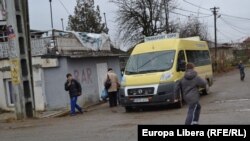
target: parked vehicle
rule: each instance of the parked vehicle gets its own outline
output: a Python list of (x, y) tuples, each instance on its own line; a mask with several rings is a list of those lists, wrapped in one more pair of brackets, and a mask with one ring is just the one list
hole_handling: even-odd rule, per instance
[(199, 73), (197, 74), (208, 81), (206, 89), (200, 90), (207, 95), (209, 92), (209, 88), (213, 83), (213, 76), (211, 60), (209, 49), (205, 41), (195, 40), (187, 38), (183, 38), (181, 39), (165, 39), (150, 41), (143, 43), (137, 45), (134, 49), (127, 63), (120, 90), (120, 98), (121, 104), (125, 107), (126, 111), (130, 111), (133, 107), (150, 106), (159, 105), (176, 104), (177, 107), (182, 107), (182, 94), (175, 94), (174, 91), (176, 83), (184, 76), (185, 67), (187, 62), (191, 62), (196, 65), (195, 70)]

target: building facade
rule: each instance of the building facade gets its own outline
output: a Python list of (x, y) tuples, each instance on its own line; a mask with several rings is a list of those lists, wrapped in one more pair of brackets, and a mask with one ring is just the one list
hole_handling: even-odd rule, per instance
[[(110, 48), (109, 40), (107, 40), (100, 46), (98, 50), (92, 50), (89, 46), (85, 47), (76, 37), (63, 32), (64, 36), (54, 37), (55, 41), (51, 38), (47, 38), (32, 39), (31, 43), (32, 47), (32, 56), (33, 54), (32, 63), (35, 108), (37, 111), (54, 110), (64, 108), (69, 108), (69, 95), (64, 89), (64, 84), (66, 81), (66, 74), (71, 73), (75, 79), (79, 81), (82, 86), (83, 95), (79, 97), (79, 105), (84, 106), (94, 104), (99, 102), (102, 91), (105, 87), (103, 85), (107, 75), (107, 69), (111, 67), (119, 75), (121, 76), (119, 58), (119, 54), (113, 53)], [(14, 110), (14, 105), (15, 97), (12, 93), (12, 87), (8, 57), (8, 44), (4, 42), (0, 44), (0, 108), (6, 110)], [(50, 45), (52, 41), (54, 45)]]

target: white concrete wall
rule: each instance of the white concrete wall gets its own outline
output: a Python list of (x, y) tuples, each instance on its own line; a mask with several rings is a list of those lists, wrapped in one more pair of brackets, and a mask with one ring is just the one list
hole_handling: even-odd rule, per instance
[(42, 62), (42, 59), (39, 57), (33, 57), (32, 64), (33, 62), (33, 75), (34, 91), (35, 107), (36, 111), (44, 111), (46, 107), (46, 101), (45, 92), (44, 83), (43, 70), (40, 66)]
[[(70, 59), (66, 60), (66, 58), (58, 60), (59, 59), (42, 59), (39, 57), (33, 57), (32, 61), (33, 67), (34, 94), (35, 104), (35, 109), (38, 111), (42, 111), (50, 109), (55, 109), (60, 108), (69, 107), (69, 97), (67, 93), (64, 89), (64, 82), (66, 81), (65, 74), (69, 72), (73, 74), (76, 79), (82, 84), (83, 92), (83, 96), (79, 97), (78, 103), (82, 106), (91, 104), (99, 102), (99, 95), (100, 97), (98, 86), (98, 79), (97, 75), (98, 75), (96, 68), (96, 64), (101, 63), (107, 63), (109, 67), (112, 67), (119, 76), (120, 74), (119, 61), (118, 57), (110, 58), (102, 57), (104, 58), (74, 59)], [(8, 107), (6, 100), (6, 94), (4, 82), (4, 79), (10, 79), (11, 77), (9, 71), (0, 71), (0, 108), (7, 110), (14, 110), (14, 107)], [(8, 61), (0, 60), (0, 69), (5, 68), (9, 65)]]
[(45, 110), (46, 100), (45, 102), (46, 97), (45, 99), (44, 86), (43, 75), (43, 71), (40, 67), (39, 69), (33, 68), (33, 77), (34, 87), (34, 91), (35, 107), (36, 111), (43, 111)]
[[(35, 107), (36, 111), (44, 111), (46, 108), (46, 102), (44, 82), (43, 72), (43, 68), (40, 67), (43, 65), (44, 65), (44, 60), (39, 57), (33, 57), (32, 61), (33, 67), (33, 77), (34, 87), (34, 91)], [(7, 94), (4, 82), (5, 79), (11, 79), (10, 72), (11, 71), (0, 71), (0, 108), (6, 110), (14, 110), (14, 107), (12, 107), (8, 106), (7, 102), (7, 98), (6, 96)], [(8, 60), (0, 60), (0, 69), (5, 68), (9, 66), (9, 64)]]
[[(14, 111), (14, 107), (12, 107), (8, 106), (7, 101), (7, 94), (4, 82), (4, 80), (9, 79), (11, 78), (10, 73), (9, 71), (0, 71), (0, 108), (8, 111)], [(6, 60), (1, 60), (0, 63), (0, 68), (5, 68), (9, 66), (9, 62)]]

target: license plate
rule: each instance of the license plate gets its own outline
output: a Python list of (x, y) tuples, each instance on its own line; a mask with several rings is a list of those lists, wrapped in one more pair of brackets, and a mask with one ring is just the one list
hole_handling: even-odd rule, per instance
[(138, 103), (143, 102), (149, 102), (149, 99), (147, 98), (138, 98), (134, 99), (134, 102)]

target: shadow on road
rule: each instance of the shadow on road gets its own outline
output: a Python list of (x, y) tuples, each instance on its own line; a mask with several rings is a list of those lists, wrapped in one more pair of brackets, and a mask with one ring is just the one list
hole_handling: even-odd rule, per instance
[[(170, 104), (172, 105), (161, 106), (157, 106), (143, 107), (133, 107), (133, 109), (128, 113), (143, 112), (150, 112), (165, 111), (170, 111), (179, 109), (180, 108), (176, 108), (175, 105), (174, 105)], [(182, 105), (185, 106), (185, 105), (186, 104)]]
[[(153, 106), (137, 107), (133, 107), (133, 109), (127, 113), (145, 112), (150, 112), (165, 111), (172, 111), (184, 108), (188, 105), (183, 101), (183, 107), (181, 108), (177, 108), (176, 105), (172, 104), (163, 106)], [(208, 95), (211, 95), (211, 93), (210, 93), (207, 95), (203, 94), (200, 95), (200, 99), (202, 99), (208, 96)]]

